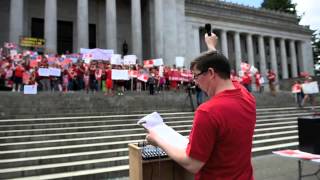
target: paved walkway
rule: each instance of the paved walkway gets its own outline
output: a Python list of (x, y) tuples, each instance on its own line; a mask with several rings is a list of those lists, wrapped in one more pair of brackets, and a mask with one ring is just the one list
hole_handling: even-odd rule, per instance
[[(253, 158), (253, 162), (255, 175), (255, 179), (258, 180), (298, 180), (298, 164), (296, 159), (292, 159), (283, 157), (281, 157), (274, 155), (263, 155), (265, 156), (260, 156)], [(309, 163), (308, 162), (303, 164), (303, 173), (311, 173), (315, 172), (319, 167), (320, 169), (320, 163), (317, 167), (317, 164)], [(313, 176), (314, 177), (306, 177), (302, 179), (304, 180), (318, 180), (317, 177)]]
[[(293, 159), (281, 157), (272, 154), (270, 155), (259, 156), (254, 158), (253, 157), (253, 161), (255, 176), (255, 180), (298, 180), (298, 164), (296, 159)], [(304, 163), (303, 166), (303, 173), (312, 173), (316, 171), (319, 166), (320, 169), (320, 163), (318, 167), (316, 164), (308, 163)], [(317, 177), (313, 176), (314, 177), (306, 177), (301, 180), (318, 180)], [(121, 178), (111, 179), (114, 180), (129, 180), (128, 176), (123, 178)]]

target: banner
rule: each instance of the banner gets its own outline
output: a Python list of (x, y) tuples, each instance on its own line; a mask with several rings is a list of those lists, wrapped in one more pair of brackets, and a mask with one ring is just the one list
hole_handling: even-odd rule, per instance
[(98, 60), (109, 61), (114, 53), (114, 50), (108, 49), (98, 49), (100, 48), (91, 49), (81, 48), (80, 51), (83, 54), (91, 54), (92, 56), (92, 60)]
[(45, 42), (45, 40), (40, 38), (26, 37), (22, 37), (20, 40), (20, 46), (25, 47), (29, 47), (44, 48)]
[(176, 67), (183, 67), (184, 65), (184, 57), (176, 57)]
[(129, 80), (129, 75), (128, 70), (124, 70), (112, 69), (112, 80)]
[(39, 76), (48, 77), (50, 76), (50, 72), (48, 68), (39, 68), (38, 70)]
[(126, 65), (132, 65), (136, 64), (137, 56), (135, 55), (127, 55), (123, 57), (124, 63)]
[(319, 91), (318, 82), (316, 81), (311, 82), (302, 84), (303, 93), (306, 94), (314, 94), (319, 93)]
[(37, 85), (24, 85), (24, 94), (37, 94)]
[(60, 77), (61, 75), (61, 69), (59, 68), (54, 68), (50, 67), (49, 70), (49, 75), (52, 76)]

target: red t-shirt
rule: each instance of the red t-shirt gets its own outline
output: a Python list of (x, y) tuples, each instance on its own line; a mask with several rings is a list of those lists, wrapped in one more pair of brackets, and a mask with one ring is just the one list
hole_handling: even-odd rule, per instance
[(15, 71), (15, 77), (17, 77), (22, 78), (23, 76), (24, 68), (20, 66), (18, 66)]
[(200, 105), (196, 111), (195, 114), (193, 126), (189, 138), (189, 143), (186, 152), (192, 158), (206, 163), (195, 176), (195, 180), (228, 180), (232, 179), (241, 180), (254, 180), (251, 159), (251, 153), (253, 137), (256, 119), (256, 105), (254, 97), (237, 82), (233, 82), (236, 89), (232, 90), (226, 90), (216, 95), (206, 102)]

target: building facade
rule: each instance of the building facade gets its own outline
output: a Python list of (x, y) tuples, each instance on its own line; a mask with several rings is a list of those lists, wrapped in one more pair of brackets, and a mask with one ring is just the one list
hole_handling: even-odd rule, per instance
[(268, 69), (274, 70), (280, 80), (298, 76), (300, 72), (308, 72), (313, 75), (313, 62), (311, 42), (312, 31), (308, 28), (299, 25), (297, 17), (293, 15), (214, 0), (67, 0), (0, 0), (0, 15), (2, 24), (0, 28), (0, 43), (7, 42), (14, 42), (18, 43), (21, 36), (44, 38), (47, 52), (63, 53), (67, 51), (72, 52), (78, 52), (80, 48), (97, 48), (114, 49), (116, 53), (122, 53), (122, 47), (125, 40), (128, 45), (129, 54), (136, 54), (139, 60), (146, 59), (163, 58), (166, 65), (172, 65), (175, 61), (175, 57), (182, 56), (186, 59), (185, 65), (188, 66), (191, 60), (205, 50), (204, 40), (203, 36), (204, 32), (203, 28), (205, 23), (210, 23), (219, 38), (218, 48), (230, 61), (233, 68), (238, 71), (242, 61), (254, 65), (265, 75)]

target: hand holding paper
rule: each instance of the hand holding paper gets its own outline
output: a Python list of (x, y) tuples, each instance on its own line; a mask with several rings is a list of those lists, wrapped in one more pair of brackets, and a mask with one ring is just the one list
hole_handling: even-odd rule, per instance
[(180, 134), (164, 123), (162, 117), (156, 112), (154, 112), (146, 116), (138, 121), (138, 124), (142, 126), (146, 129), (148, 130), (152, 130), (161, 140), (165, 141), (173, 146), (180, 148), (186, 148), (188, 143), (188, 139)]

